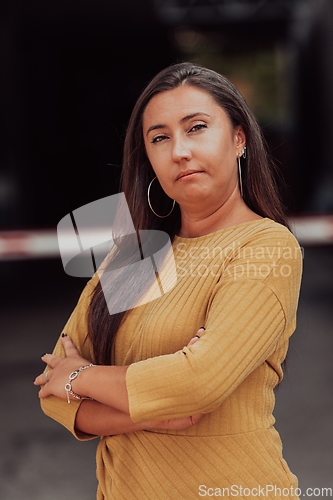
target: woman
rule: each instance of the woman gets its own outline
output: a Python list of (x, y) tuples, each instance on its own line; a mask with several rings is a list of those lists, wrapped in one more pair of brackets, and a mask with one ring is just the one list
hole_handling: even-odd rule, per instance
[[(297, 478), (292, 474), (283, 458), (280, 438), (273, 426), (274, 388), (283, 378), (281, 364), (285, 358), (289, 339), (294, 330), (301, 274), (301, 255), (297, 242), (288, 230), (259, 127), (241, 95), (227, 79), (210, 70), (185, 63), (166, 68), (154, 78), (141, 95), (133, 111), (126, 136), (122, 185), (131, 213), (135, 229), (158, 229), (169, 233), (179, 278), (173, 289), (159, 298), (125, 312), (110, 316), (98, 275), (88, 283), (52, 355), (43, 356), (48, 372), (37, 377), (35, 383), (43, 386), (39, 392), (44, 412), (64, 425), (80, 440), (103, 436), (97, 450), (98, 499), (194, 499), (200, 496), (296, 498)], [(114, 287), (120, 297), (122, 287), (127, 290), (131, 277), (124, 276)], [(103, 271), (112, 265), (113, 255)], [(164, 192), (154, 189), (159, 184)]]

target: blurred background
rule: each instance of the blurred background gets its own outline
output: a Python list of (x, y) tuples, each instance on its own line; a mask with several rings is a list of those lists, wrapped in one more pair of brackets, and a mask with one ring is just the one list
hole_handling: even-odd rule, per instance
[(39, 356), (51, 351), (87, 280), (67, 276), (63, 269), (57, 244), (56, 225), (66, 214), (87, 203), (118, 192), (124, 134), (133, 105), (147, 82), (161, 69), (172, 63), (189, 61), (204, 65), (227, 76), (243, 94), (262, 127), (273, 157), (282, 172), (288, 187), (285, 197), (292, 223), (304, 252), (304, 270), (297, 329), (292, 338), (285, 379), (278, 391), (275, 415), (284, 446), (284, 455), (292, 471), (298, 476), (301, 489), (317, 488), (313, 497), (325, 498), (320, 488), (333, 488), (332, 374), (333, 328), (333, 155), (330, 148), (333, 143), (333, 2), (329, 0), (117, 0), (11, 0), (0, 5), (0, 265), (1, 294), (0, 309), (0, 371), (1, 375), (0, 496), (2, 500), (90, 500), (96, 496), (95, 451), (97, 441), (79, 443), (65, 430), (41, 413), (33, 378), (44, 368)]

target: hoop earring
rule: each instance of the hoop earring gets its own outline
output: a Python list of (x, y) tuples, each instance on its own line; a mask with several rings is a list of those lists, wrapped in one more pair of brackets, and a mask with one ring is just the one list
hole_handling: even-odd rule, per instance
[(241, 166), (240, 157), (238, 157), (238, 168), (239, 180), (239, 184), (241, 196), (243, 199), (243, 192), (242, 179)]
[(169, 216), (172, 212), (174, 208), (175, 204), (175, 200), (173, 200), (173, 204), (171, 210), (167, 215), (162, 215), (164, 216), (158, 215), (153, 209), (150, 200), (150, 192), (151, 186), (153, 182), (157, 177), (155, 176), (150, 183), (148, 187), (147, 197), (149, 206), (151, 210), (157, 217), (161, 218), (165, 218)]
[(245, 146), (243, 151), (242, 154), (243, 158), (245, 159), (247, 155), (246, 148), (246, 146)]

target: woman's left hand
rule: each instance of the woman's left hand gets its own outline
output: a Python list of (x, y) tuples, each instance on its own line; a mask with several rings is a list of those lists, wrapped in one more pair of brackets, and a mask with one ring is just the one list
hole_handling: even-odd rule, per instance
[[(81, 367), (92, 363), (81, 356), (68, 336), (61, 337), (61, 340), (65, 351), (66, 357), (64, 358), (49, 354), (45, 354), (41, 359), (52, 369), (36, 377), (33, 385), (41, 385), (42, 387), (38, 394), (39, 398), (44, 398), (50, 395), (54, 395), (62, 399), (67, 399), (67, 394), (65, 387), (69, 380), (69, 376), (73, 371), (77, 370)], [(73, 396), (69, 395), (71, 399), (75, 399)], [(84, 393), (79, 396), (85, 397)], [(74, 388), (72, 392), (76, 392)]]

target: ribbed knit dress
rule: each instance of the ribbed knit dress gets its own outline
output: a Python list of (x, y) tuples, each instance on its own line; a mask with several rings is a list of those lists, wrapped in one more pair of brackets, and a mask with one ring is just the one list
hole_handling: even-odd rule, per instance
[[(204, 413), (198, 424), (180, 431), (145, 431), (102, 437), (97, 450), (98, 500), (107, 499), (191, 500), (207, 496), (230, 498), (296, 498), (297, 479), (291, 472), (282, 456), (282, 445), (274, 424), (273, 412), (275, 400), (273, 389), (283, 379), (281, 364), (287, 353), (289, 338), (295, 329), (302, 265), (302, 255), (297, 241), (285, 227), (266, 218), (230, 227), (198, 238), (174, 237), (173, 248), (178, 277), (173, 289), (156, 300), (132, 309), (117, 334), (113, 359), (115, 365), (129, 365), (126, 378), (131, 418), (135, 421), (170, 419)], [(84, 358), (93, 361), (91, 344), (85, 341), (87, 333), (87, 315), (91, 294), (98, 279), (96, 275), (86, 286), (75, 309), (63, 331), (70, 336)], [(41, 401), (45, 413), (65, 426), (79, 439), (91, 439), (92, 435), (74, 434), (75, 416), (81, 401), (68, 402), (51, 396)], [(185, 347), (202, 325), (206, 330), (192, 347)], [(56, 355), (65, 356), (59, 339), (54, 351)]]

